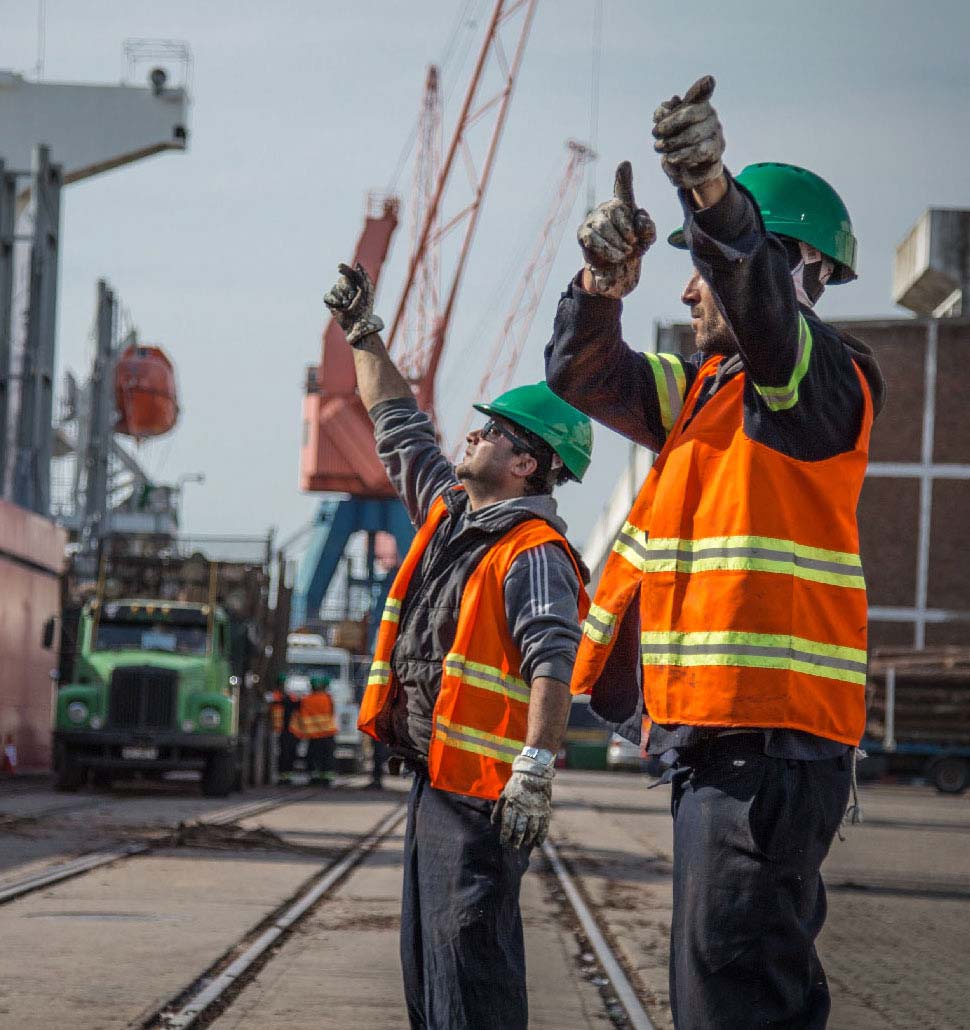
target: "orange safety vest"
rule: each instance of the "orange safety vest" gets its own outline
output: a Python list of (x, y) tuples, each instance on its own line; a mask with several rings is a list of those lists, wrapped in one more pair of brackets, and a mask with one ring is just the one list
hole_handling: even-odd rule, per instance
[(273, 692), (270, 708), (271, 727), (274, 734), (278, 736), (283, 732), (284, 712), (284, 702), (282, 693), (278, 690)]
[[(520, 677), (521, 655), (508, 629), (504, 600), (504, 582), (516, 558), (525, 551), (552, 542), (561, 544), (576, 564), (564, 537), (542, 519), (530, 519), (514, 527), (490, 548), (470, 576), (462, 594), (454, 642), (443, 663), (440, 693), (435, 703), (428, 766), (431, 785), (442, 790), (489, 799), (497, 799), (511, 774), (511, 764), (524, 747), (530, 693), (528, 684)], [(433, 504), (391, 586), (379, 629), (375, 653), (360, 711), (359, 729), (380, 741), (379, 718), (394, 698), (396, 684), (391, 663), (402, 607), (412, 575), (448, 509), (440, 496)], [(580, 618), (584, 618), (589, 604), (578, 567)]]
[(338, 729), (335, 717), (333, 700), (327, 692), (315, 692), (302, 698), (299, 708), (290, 717), (289, 731), (298, 739), (310, 739), (334, 737)]
[(744, 434), (743, 372), (724, 383), (691, 420), (705, 381), (716, 373), (719, 356), (704, 363), (614, 545), (584, 626), (572, 683), (573, 693), (592, 692), (615, 642), (619, 623), (640, 588), (640, 645), (646, 715), (658, 723), (721, 727), (792, 728), (852, 745), (859, 743), (865, 724), (867, 605), (855, 510), (865, 474), (873, 410), (869, 386), (857, 367), (865, 404), (862, 425), (853, 450), (822, 461), (798, 461), (750, 439)]

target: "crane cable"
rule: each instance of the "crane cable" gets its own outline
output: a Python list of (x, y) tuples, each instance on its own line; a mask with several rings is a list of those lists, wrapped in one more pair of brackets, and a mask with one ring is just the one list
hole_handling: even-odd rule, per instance
[[(473, 4), (478, 7), (480, 0), (465, 0), (459, 11), (445, 47), (445, 51), (438, 64), (442, 81), (455, 57), (462, 28), (467, 25), (475, 26), (477, 17), (468, 17)], [(415, 146), (420, 122), (420, 113), (415, 121), (399, 155), (398, 159), (384, 192), (388, 195), (393, 194)], [(458, 64), (459, 71), (467, 59), (471, 44), (471, 33), (467, 32), (464, 38), (463, 51)], [(452, 89), (460, 76), (456, 74), (452, 80)], [(447, 97), (451, 96), (451, 90), (447, 91)]]
[(591, 211), (596, 202), (596, 172), (600, 95), (600, 77), (604, 12), (603, 0), (594, 0), (593, 9), (593, 32), (592, 30), (590, 101), (588, 144), (594, 155), (588, 164), (586, 210)]

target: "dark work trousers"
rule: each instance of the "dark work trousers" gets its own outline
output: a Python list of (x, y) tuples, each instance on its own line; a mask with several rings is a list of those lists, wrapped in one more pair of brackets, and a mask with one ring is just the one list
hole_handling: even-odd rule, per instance
[(293, 773), (298, 743), (297, 739), (285, 728), (279, 736), (279, 751), (278, 772), (282, 774)]
[(828, 985), (814, 945), (826, 915), (826, 895), (819, 871), (845, 811), (850, 784), (849, 758), (798, 762), (764, 755), (762, 734), (724, 736), (712, 748), (684, 754), (673, 771), (674, 871), (670, 966), (670, 1000), (676, 1030), (820, 1030), (826, 1026), (830, 1005)]
[(336, 769), (335, 756), (335, 736), (313, 738), (308, 741), (307, 760), (307, 768), (313, 778), (324, 778), (328, 781), (333, 778)]
[(400, 946), (406, 1000), (411, 1030), (526, 1030), (528, 1022), (524, 944), (519, 899), (521, 879), (529, 864), (529, 850), (501, 846), (498, 828), (490, 823), (493, 802), (433, 789), (425, 773), (416, 772), (410, 795), (404, 845), (404, 876)]

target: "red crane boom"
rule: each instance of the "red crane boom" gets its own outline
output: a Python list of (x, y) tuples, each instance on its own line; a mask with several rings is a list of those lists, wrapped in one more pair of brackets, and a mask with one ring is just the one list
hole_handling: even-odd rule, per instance
[[(409, 260), (406, 281), (386, 340), (399, 366), (414, 387), (420, 405), (434, 416), (434, 384), (459, 290), (538, 0), (496, 0), (447, 152), (438, 172), (429, 202), (423, 204), (423, 221)], [(370, 422), (356, 394), (352, 358), (331, 320), (324, 335), (324, 353), (321, 365), (308, 377), (301, 462), (301, 490), (346, 492), (358, 497), (394, 497), (375, 452)], [(397, 201), (386, 201), (394, 210), (368, 217), (357, 253), (380, 257), (374, 266), (358, 256), (375, 282), (397, 222)], [(464, 204), (442, 224), (442, 204), (451, 184), (455, 161), (461, 152), (471, 194)], [(463, 233), (455, 262), (450, 269), (439, 315), (437, 287), (441, 240), (462, 228)], [(423, 105), (422, 138), (431, 146), (438, 74), (429, 72)], [(469, 135), (471, 128), (488, 124), (492, 120), (483, 157), (477, 162)], [(490, 94), (483, 87), (486, 68), (491, 63), (497, 67), (500, 85)], [(503, 31), (512, 36), (512, 19), (516, 19), (511, 61), (502, 40)], [(411, 326), (416, 334), (405, 341), (404, 324)]]

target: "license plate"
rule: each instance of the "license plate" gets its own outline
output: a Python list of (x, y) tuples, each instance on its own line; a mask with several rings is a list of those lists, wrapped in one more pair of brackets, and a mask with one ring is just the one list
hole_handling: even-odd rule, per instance
[(123, 747), (121, 751), (121, 758), (127, 760), (155, 760), (158, 756), (158, 747), (146, 747), (132, 746), (130, 747)]

